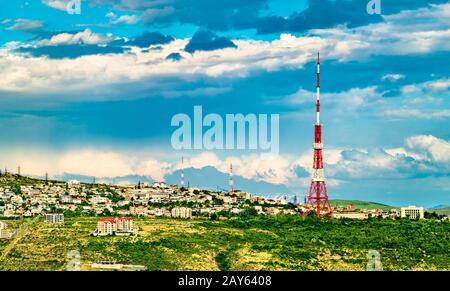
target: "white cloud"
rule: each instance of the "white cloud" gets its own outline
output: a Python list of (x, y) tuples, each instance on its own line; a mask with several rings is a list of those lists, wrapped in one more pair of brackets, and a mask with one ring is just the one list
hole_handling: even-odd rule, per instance
[(42, 0), (43, 3), (50, 7), (57, 9), (57, 10), (66, 11), (67, 4), (72, 0)]
[[(9, 48), (1, 49), (0, 68), (7, 68), (9, 76), (0, 81), (3, 90), (26, 92), (68, 91), (67, 84), (71, 84), (76, 80), (78, 88), (87, 89), (129, 80), (134, 81), (155, 77), (179, 76), (189, 78), (193, 76), (230, 77), (245, 77), (257, 70), (271, 71), (289, 68), (298, 68), (314, 58), (319, 49), (325, 59), (350, 60), (357, 60), (372, 54), (391, 55), (399, 55), (444, 50), (450, 50), (450, 33), (448, 15), (450, 4), (443, 4), (411, 11), (403, 11), (398, 14), (385, 16), (385, 22), (350, 29), (344, 26), (311, 31), (314, 36), (294, 36), (290, 34), (281, 34), (279, 39), (271, 41), (243, 40), (232, 40), (239, 47), (210, 51), (198, 51), (192, 54), (184, 54), (182, 60), (175, 62), (165, 59), (170, 53), (183, 51), (189, 39), (178, 39), (162, 46), (160, 50), (145, 52), (138, 48), (133, 48), (131, 53), (83, 56), (73, 60), (51, 60), (45, 57), (35, 58), (28, 58), (14, 54)], [(102, 44), (112, 40), (112, 36), (105, 36), (86, 30), (76, 34), (63, 33), (43, 41), (42, 45), (72, 44), (77, 43)], [(448, 89), (448, 79), (427, 86), (431, 89)], [(108, 17), (116, 17), (115, 21), (132, 22), (136, 20), (131, 14), (118, 17), (109, 13)], [(60, 8), (65, 1), (46, 1), (47, 5)], [(384, 77), (393, 80), (401, 78), (400, 74), (391, 74)], [(414, 87), (403, 87), (403, 91), (412, 91)], [(359, 97), (354, 95), (354, 100), (349, 102), (358, 102)], [(385, 49), (388, 42), (390, 49)], [(101, 74), (102, 79), (97, 78)]]
[(401, 74), (387, 74), (382, 76), (381, 80), (388, 80), (394, 82), (404, 78), (405, 76)]
[(437, 138), (431, 135), (419, 135), (415, 136), (409, 137), (406, 141), (407, 146), (414, 150), (425, 153), (430, 159), (437, 162), (441, 162), (445, 163), (450, 162), (450, 142), (442, 139)]
[(441, 110), (427, 109), (400, 108), (399, 108), (395, 109), (387, 109), (382, 112), (382, 116), (394, 119), (413, 119), (411, 118), (420, 119), (445, 119), (450, 118), (450, 110), (445, 109)]
[(131, 161), (124, 156), (111, 151), (106, 151), (90, 150), (81, 150), (71, 151), (62, 155), (58, 161), (58, 168), (70, 173), (74, 173), (84, 175), (94, 175), (98, 177), (109, 177), (126, 175), (134, 172), (130, 164)]
[[(384, 149), (344, 149), (328, 148), (324, 149), (325, 175), (328, 182), (337, 187), (347, 180), (360, 179), (377, 179), (381, 178), (398, 179), (427, 175), (447, 175), (450, 171), (450, 142), (430, 135), (418, 135), (409, 137), (405, 141), (406, 147)], [(157, 158), (154, 154), (144, 152), (140, 153), (90, 148), (68, 150), (64, 152), (49, 152), (45, 150), (26, 150), (14, 149), (3, 151), (0, 156), (4, 164), (11, 170), (21, 165), (22, 173), (42, 176), (47, 170), (51, 176), (60, 175), (64, 172), (102, 178), (131, 175), (150, 176), (153, 180), (162, 181), (165, 175), (170, 174), (181, 168), (181, 161), (170, 162), (161, 157)], [(281, 155), (269, 158), (263, 158), (259, 155), (255, 154), (219, 158), (215, 153), (205, 152), (184, 158), (184, 168), (193, 168), (200, 169), (204, 167), (211, 166), (224, 173), (229, 173), (229, 165), (233, 163), (233, 173), (245, 178), (277, 184), (283, 184), (291, 188), (306, 187), (310, 182), (309, 174), (312, 170), (312, 150), (308, 150), (300, 155)], [(297, 176), (297, 169), (301, 169), (301, 175)]]
[(445, 91), (449, 90), (450, 86), (450, 78), (442, 78), (442, 79), (426, 82), (422, 85), (426, 88), (430, 90), (439, 91)]
[(111, 12), (109, 12), (104, 16), (110, 19), (113, 19), (117, 17), (117, 15), (113, 12), (109, 11)]
[[(367, 115), (367, 111), (386, 106), (386, 101), (377, 90), (376, 85), (364, 88), (352, 88), (346, 91), (330, 93), (321, 93), (321, 100), (327, 100), (321, 104), (322, 109), (324, 105), (328, 112), (333, 110), (333, 116), (343, 115), (348, 116), (349, 114), (356, 113), (359, 111), (364, 111)], [(308, 91), (300, 88), (297, 92), (282, 99), (280, 102), (284, 104), (296, 105), (303, 104), (314, 104), (316, 92)]]
[(114, 39), (110, 36), (106, 36), (93, 32), (88, 28), (83, 31), (75, 33), (63, 33), (57, 34), (53, 36), (49, 39), (44, 39), (35, 44), (38, 46), (54, 45), (79, 44), (100, 44), (108, 42)]
[(127, 24), (133, 24), (137, 23), (140, 19), (139, 16), (135, 15), (123, 15), (119, 17), (118, 18), (111, 21), (112, 24), (118, 24), (122, 23)]
[(13, 25), (6, 28), (6, 30), (30, 30), (40, 28), (44, 26), (44, 22), (42, 21), (37, 20), (21, 19), (16, 19), (14, 24)]

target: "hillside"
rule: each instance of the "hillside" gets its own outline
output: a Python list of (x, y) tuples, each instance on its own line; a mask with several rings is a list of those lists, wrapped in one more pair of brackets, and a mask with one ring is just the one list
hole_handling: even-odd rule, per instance
[(448, 207), (440, 208), (431, 208), (426, 210), (429, 212), (436, 212), (438, 214), (443, 215), (441, 214), (446, 215), (450, 215), (450, 206), (446, 206)]
[(333, 207), (334, 206), (339, 206), (344, 207), (348, 205), (353, 205), (353, 208), (362, 209), (360, 208), (372, 209), (376, 209), (389, 210), (395, 208), (399, 208), (399, 207), (373, 202), (358, 200), (339, 200), (335, 199), (337, 200), (329, 200)]
[(36, 184), (46, 182), (43, 180), (37, 179), (19, 175), (17, 174), (13, 174), (9, 173), (7, 174), (2, 174), (0, 177), (0, 185), (10, 185), (8, 186), (16, 185), (20, 186), (21, 185), (34, 185)]
[[(136, 235), (129, 237), (114, 236), (106, 237), (94, 237), (90, 235), (95, 228), (98, 217), (67, 217), (64, 225), (45, 224), (42, 220), (29, 223), (13, 241), (0, 240), (0, 270), (64, 270), (67, 265), (67, 252), (75, 249), (81, 253), (81, 270), (88, 270), (91, 263), (104, 260), (121, 262), (125, 264), (142, 265), (148, 270), (365, 270), (368, 262), (367, 256), (368, 250), (376, 250), (381, 254), (383, 270), (449, 270), (448, 245), (450, 222), (440, 223), (429, 220), (418, 221), (402, 220), (336, 220), (308, 218), (304, 219), (298, 216), (259, 217), (213, 221), (205, 220), (159, 219), (135, 218)], [(13, 230), (30, 218), (19, 221), (8, 222)]]

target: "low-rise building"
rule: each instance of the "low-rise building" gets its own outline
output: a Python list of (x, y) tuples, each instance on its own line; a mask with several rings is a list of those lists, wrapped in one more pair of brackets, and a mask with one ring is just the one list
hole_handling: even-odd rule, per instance
[(130, 210), (131, 215), (146, 216), (148, 215), (148, 208), (145, 206), (132, 206), (131, 205)]
[(11, 239), (12, 235), (11, 231), (8, 229), (0, 229), (0, 239)]
[(187, 218), (192, 218), (192, 209), (187, 207), (173, 207), (171, 211), (171, 215), (172, 217)]
[(359, 219), (366, 219), (370, 216), (369, 215), (368, 213), (353, 211), (346, 211), (344, 212), (334, 212), (333, 215), (334, 218), (342, 218)]
[(0, 222), (0, 239), (10, 239), (12, 235), (12, 234), (8, 228), (8, 225), (6, 223), (2, 222)]
[(53, 214), (45, 214), (45, 221), (46, 223), (55, 224), (60, 224), (64, 223), (64, 214), (56, 213), (57, 214), (51, 213)]

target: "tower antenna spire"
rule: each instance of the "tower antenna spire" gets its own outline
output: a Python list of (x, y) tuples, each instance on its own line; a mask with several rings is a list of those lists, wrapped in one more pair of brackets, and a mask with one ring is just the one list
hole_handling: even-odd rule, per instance
[(323, 168), (323, 158), (322, 127), (320, 121), (320, 54), (318, 51), (317, 56), (317, 72), (316, 76), (317, 80), (316, 91), (316, 123), (314, 126), (314, 139), (313, 148), (314, 152), (313, 163), (313, 173), (311, 179), (311, 183), (307, 201), (306, 204), (314, 207), (317, 216), (332, 216), (332, 209), (328, 197)]
[(182, 161), (181, 168), (181, 188), (184, 188), (184, 158), (182, 155), (181, 163)]
[(230, 163), (229, 181), (229, 192), (233, 192), (234, 191), (234, 187), (233, 172), (232, 163)]

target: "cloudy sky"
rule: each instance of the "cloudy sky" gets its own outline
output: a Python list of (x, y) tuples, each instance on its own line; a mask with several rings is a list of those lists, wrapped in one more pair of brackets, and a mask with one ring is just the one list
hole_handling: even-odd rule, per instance
[[(23, 173), (34, 175), (71, 173), (99, 177), (145, 175), (154, 180), (164, 180), (180, 168), (180, 156), (185, 155), (185, 167), (200, 169), (210, 165), (225, 174), (231, 161), (235, 174), (249, 180), (284, 185), (293, 193), (304, 196), (308, 188), (311, 169), (315, 89), (315, 53), (321, 51), (323, 139), (325, 146), (325, 169), (330, 198), (370, 200), (398, 205), (416, 204), (429, 207), (439, 204), (450, 204), (450, 2), (441, 0), (418, 1), (402, 0), (381, 0), (382, 15), (369, 15), (366, 10), (367, 0), (229, 0), (225, 1), (183, 0), (81, 0), (81, 14), (67, 14), (65, 0), (11, 0), (0, 2), (0, 166), (15, 169), (20, 163)], [(170, 140), (174, 128), (170, 126), (172, 116), (178, 113), (193, 114), (194, 105), (202, 105), (204, 113), (231, 114), (280, 114), (280, 156), (264, 158), (255, 150), (177, 151), (172, 148)], [(227, 188), (226, 179), (220, 187)]]

